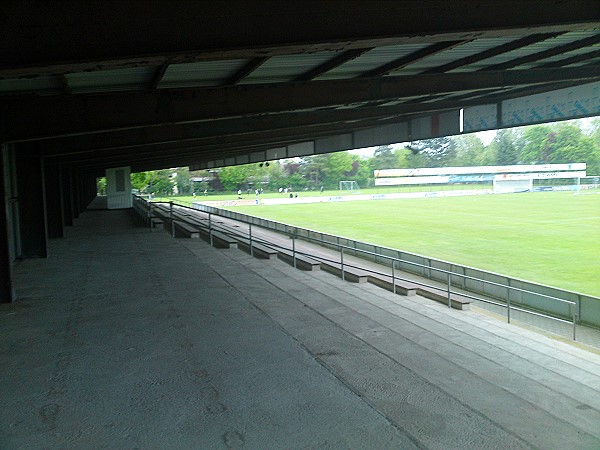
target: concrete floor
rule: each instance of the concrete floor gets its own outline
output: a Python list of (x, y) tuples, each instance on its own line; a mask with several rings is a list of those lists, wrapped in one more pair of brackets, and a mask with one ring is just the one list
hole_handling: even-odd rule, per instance
[(257, 260), (238, 250), (216, 250), (200, 240), (179, 239), (133, 226), (127, 211), (92, 211), (82, 214), (64, 239), (51, 241), (48, 260), (27, 260), (16, 267), (18, 304), (0, 306), (0, 400), (0, 448), (490, 448), (600, 448), (600, 354), (504, 323), (475, 311), (456, 311), (420, 297), (399, 297), (373, 286), (347, 283), (325, 272), (300, 272), (282, 262)]

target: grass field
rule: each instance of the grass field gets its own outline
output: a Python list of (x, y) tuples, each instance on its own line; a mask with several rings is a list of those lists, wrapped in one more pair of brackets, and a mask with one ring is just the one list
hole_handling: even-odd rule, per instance
[(579, 195), (568, 192), (551, 192), (510, 195), (499, 195), (324, 203), (291, 205), (236, 207), (235, 211), (424, 255), (586, 294), (600, 296), (600, 192), (590, 191)]

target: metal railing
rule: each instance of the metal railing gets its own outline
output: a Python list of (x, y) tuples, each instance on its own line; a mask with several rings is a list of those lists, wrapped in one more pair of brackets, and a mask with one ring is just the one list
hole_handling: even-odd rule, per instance
[[(403, 259), (342, 244), (338, 241), (326, 243), (328, 247), (336, 247), (339, 252), (339, 261), (329, 259), (298, 251), (296, 243), (297, 238), (323, 247), (323, 241), (307, 236), (298, 237), (297, 231), (301, 228), (285, 226), (285, 230), (275, 230), (291, 239), (291, 249), (281, 246), (274, 242), (257, 238), (252, 232), (252, 222), (228, 217), (212, 211), (204, 211), (208, 216), (207, 228), (212, 246), (212, 232), (213, 228), (235, 239), (243, 234), (233, 232), (222, 227), (213, 227), (212, 215), (216, 215), (247, 224), (248, 228), (247, 236), (251, 255), (253, 255), (253, 242), (277, 249), (291, 250), (292, 256), (293, 266), (297, 267), (297, 255), (302, 255), (321, 261), (340, 265), (341, 278), (345, 281), (347, 268), (352, 268), (386, 277), (390, 276), (385, 272), (380, 272), (361, 266), (349, 264), (346, 257), (349, 251), (390, 261), (391, 277), (392, 292), (396, 294), (396, 281), (403, 281), (439, 291), (445, 291), (448, 309), (452, 307), (452, 296), (456, 295), (473, 300), (506, 308), (507, 323), (511, 323), (511, 311), (516, 311), (572, 325), (572, 337), (575, 341), (577, 337), (577, 327), (579, 306), (577, 302), (513, 286), (463, 274)], [(571, 316), (569, 320), (512, 304), (510, 292), (525, 293), (567, 305)], [(491, 299), (473, 295), (462, 290), (455, 290), (452, 281), (453, 277), (469, 280), (500, 288), (507, 293), (505, 302), (495, 301)], [(445, 275), (445, 284), (443, 288), (411, 279), (398, 276), (396, 272), (398, 266), (407, 265), (436, 272)], [(168, 202), (172, 230), (173, 230), (173, 201)], [(152, 202), (141, 200), (147, 204), (148, 215), (152, 213)], [(177, 205), (178, 207), (192, 210), (197, 212), (199, 209), (184, 205)], [(290, 227), (295, 231), (289, 232)], [(153, 202), (158, 204), (167, 202)]]

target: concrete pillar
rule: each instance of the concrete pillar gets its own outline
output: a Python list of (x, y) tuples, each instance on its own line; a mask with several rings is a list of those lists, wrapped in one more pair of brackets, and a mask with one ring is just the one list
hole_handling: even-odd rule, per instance
[(65, 226), (73, 226), (73, 198), (72, 194), (71, 181), (71, 167), (63, 167), (61, 170), (62, 192), (63, 198), (63, 221)]
[(16, 153), (17, 176), (20, 218), (21, 246), (21, 256), (26, 258), (35, 257), (47, 258), (47, 239), (45, 189), (43, 163), (42, 157), (36, 155), (37, 143), (23, 143), (18, 146)]
[(59, 165), (44, 164), (44, 177), (46, 193), (46, 219), (49, 238), (59, 238), (64, 237), (64, 202), (62, 188), (62, 174)]
[(92, 174), (87, 173), (83, 178), (84, 182), (83, 187), (84, 185), (84, 206), (87, 207), (96, 196), (97, 192), (96, 177)]
[(16, 297), (13, 285), (12, 276), (12, 259), (10, 254), (9, 233), (8, 217), (9, 199), (7, 198), (8, 192), (6, 188), (6, 184), (10, 178), (8, 172), (9, 168), (5, 165), (5, 150), (3, 146), (0, 149), (0, 173), (2, 176), (0, 183), (0, 303), (9, 303), (15, 301)]
[(80, 208), (80, 191), (79, 176), (77, 172), (71, 169), (71, 180), (72, 202), (72, 206), (73, 216), (75, 219), (79, 217), (81, 211)]

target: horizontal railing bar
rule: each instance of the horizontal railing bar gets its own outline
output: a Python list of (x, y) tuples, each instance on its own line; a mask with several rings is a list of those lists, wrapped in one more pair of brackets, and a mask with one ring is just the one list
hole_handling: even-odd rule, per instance
[[(328, 234), (280, 223), (287, 229), (292, 228), (306, 232), (305, 236), (287, 231), (282, 232), (293, 238), (297, 238), (323, 245), (328, 245), (340, 249), (352, 250), (359, 253), (369, 255), (404, 264), (435, 271), (440, 273), (497, 287), (509, 290), (533, 295), (545, 298), (566, 304), (576, 306), (577, 302), (560, 298), (553, 296), (479, 278), (435, 267), (401, 259), (397, 257), (390, 256), (334, 242), (327, 241), (322, 239), (320, 240), (309, 236), (310, 233), (321, 234)], [(227, 218), (241, 222), (261, 226), (261, 221), (265, 220), (274, 223), (279, 223), (266, 219), (262, 219), (251, 216), (243, 215), (245, 217), (252, 220), (243, 220), (238, 213), (227, 214), (213, 213), (210, 214), (220, 215)], [(460, 295), (480, 301), (506, 307), (504, 304), (482, 299), (461, 293)], [(371, 270), (345, 263), (344, 265), (350, 267), (381, 275), (390, 276), (388, 274)], [(431, 285), (397, 277), (394, 278), (404, 281), (436, 289), (441, 288)], [(514, 307), (512, 308), (525, 312), (561, 321), (565, 320)], [(287, 249), (276, 244), (254, 238), (254, 241), (266, 243), (270, 246)], [(189, 209), (196, 211), (202, 211), (200, 209), (178, 203), (178, 207)], [(296, 251), (296, 253), (330, 262), (339, 262), (323, 258), (315, 258), (314, 256)], [(210, 208), (222, 212), (229, 211), (211, 207)], [(164, 203), (168, 204), (172, 202), (152, 202), (153, 204)], [(237, 218), (230, 217), (230, 215)]]

